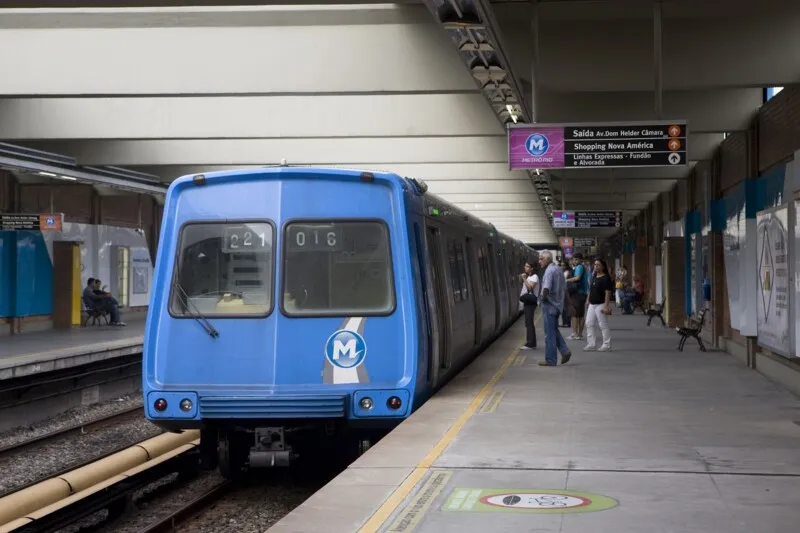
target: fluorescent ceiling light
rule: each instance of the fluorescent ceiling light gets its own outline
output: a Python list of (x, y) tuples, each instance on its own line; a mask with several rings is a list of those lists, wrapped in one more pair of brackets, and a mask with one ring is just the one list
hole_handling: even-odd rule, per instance
[(507, 110), (514, 123), (517, 123), (518, 119), (514, 111), (512, 106), (509, 104), (507, 104), (506, 107)]

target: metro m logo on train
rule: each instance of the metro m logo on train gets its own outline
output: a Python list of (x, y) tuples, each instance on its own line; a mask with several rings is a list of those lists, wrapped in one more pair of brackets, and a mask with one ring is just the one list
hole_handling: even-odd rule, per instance
[(327, 342), (326, 349), (326, 356), (332, 364), (344, 368), (352, 368), (359, 365), (364, 360), (366, 352), (366, 344), (363, 338), (356, 332), (345, 330), (341, 330), (334, 333)]

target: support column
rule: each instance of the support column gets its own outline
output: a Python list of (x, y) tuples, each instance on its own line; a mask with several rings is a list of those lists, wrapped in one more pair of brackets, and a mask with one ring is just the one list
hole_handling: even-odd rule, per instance
[(539, 0), (531, 0), (531, 37), (530, 39), (532, 56), (531, 63), (531, 122), (536, 124), (539, 120), (539, 96), (540, 96), (538, 76), (539, 68), (539, 38), (540, 16), (540, 4)]
[(662, 78), (663, 74), (662, 34), (662, 5), (660, 0), (654, 2), (653, 7), (653, 27), (654, 49), (654, 108), (656, 119), (661, 119), (663, 115), (663, 82)]

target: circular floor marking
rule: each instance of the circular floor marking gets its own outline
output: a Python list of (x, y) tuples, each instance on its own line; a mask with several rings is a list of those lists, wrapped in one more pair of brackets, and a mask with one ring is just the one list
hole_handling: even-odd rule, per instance
[(587, 498), (576, 496), (549, 493), (519, 492), (512, 494), (498, 494), (490, 496), (484, 496), (480, 501), (485, 504), (503, 507), (509, 507), (529, 509), (568, 509), (590, 505), (593, 502)]
[(619, 505), (618, 501), (610, 497), (594, 493), (557, 489), (525, 489), (507, 488), (503, 489), (455, 488), (443, 506), (446, 511), (477, 512), (491, 512), (534, 513), (555, 514), (593, 512), (611, 509)]

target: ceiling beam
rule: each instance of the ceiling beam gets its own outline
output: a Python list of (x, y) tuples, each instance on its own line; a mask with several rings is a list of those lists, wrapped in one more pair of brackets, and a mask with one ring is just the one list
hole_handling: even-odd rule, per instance
[(574, 193), (601, 193), (610, 191), (631, 192), (635, 193), (644, 192), (666, 192), (671, 190), (678, 180), (666, 178), (662, 179), (639, 178), (602, 180), (587, 178), (580, 179), (571, 177), (566, 180), (553, 180), (553, 192), (556, 196), (562, 190), (566, 190), (567, 194)]
[(322, 95), (139, 97), (95, 98), (20, 98), (0, 99), (0, 130), (5, 140), (94, 140), (288, 138), (460, 136), (504, 135), (503, 128), (481, 94), (474, 93)]
[[(3, 76), (0, 88), (1, 95), (101, 96), (144, 95), (250, 95), (321, 93), (429, 92), (476, 91), (474, 81), (452, 49), (452, 45), (423, 6), (386, 4), (381, 5), (275, 6), (236, 7), (222, 1), (217, 8), (200, 9), (184, 8), (107, 11), (44, 12), (35, 10), (4, 14), (0, 19), (0, 50), (14, 50), (14, 54), (0, 53), (0, 72), (15, 72), (15, 76)], [(28, 70), (19, 65), (37, 65)]]
[[(800, 53), (800, 32), (796, 31), (800, 18), (800, 5), (796, 2), (764, 2), (746, 16), (719, 16), (711, 18), (670, 18), (668, 11), (663, 20), (663, 86), (665, 91), (710, 89), (722, 87), (744, 87), (757, 88), (788, 85), (797, 82), (797, 71), (787, 66), (797, 64)], [(653, 91), (652, 2), (641, 2), (641, 9), (648, 12), (646, 16), (637, 19), (587, 20), (547, 20), (547, 6), (542, 9), (543, 22), (539, 38), (540, 56), (540, 80), (543, 91)], [(509, 59), (515, 72), (527, 73), (531, 63), (529, 5), (523, 4), (497, 4), (495, 10), (509, 49)], [(580, 12), (584, 6), (566, 2), (573, 11)], [(735, 7), (722, 9), (736, 13)], [(550, 104), (542, 100), (543, 107)]]
[[(700, 90), (668, 91), (663, 92), (663, 120), (678, 120), (689, 119), (688, 134), (703, 133), (728, 133), (746, 129), (752, 117), (764, 102), (762, 88), (733, 88)], [(604, 92), (573, 91), (569, 92), (542, 92), (541, 99), (543, 103), (540, 122), (575, 122), (579, 123), (594, 122), (604, 123), (631, 121), (643, 121), (655, 119), (653, 91), (626, 91)]]
[[(564, 195), (564, 197), (568, 206), (574, 202), (581, 203), (606, 203), (610, 205), (647, 202), (652, 201), (659, 196), (659, 192), (645, 193), (612, 192), (600, 193), (573, 193), (568, 190)], [(559, 207), (562, 195), (559, 193), (555, 195), (556, 200), (553, 204)]]
[(205, 139), (185, 140), (97, 141), (86, 142), (64, 141), (25, 144), (53, 151), (72, 154), (81, 164), (97, 165), (102, 164), (159, 166), (163, 165), (222, 166), (262, 165), (279, 164), (284, 159), (291, 165), (349, 165), (359, 167), (367, 166), (392, 172), (392, 166), (409, 164), (484, 163), (507, 164), (507, 146), (505, 136), (487, 137), (425, 137), (403, 138), (392, 137), (368, 138), (232, 139), (211, 140)]

